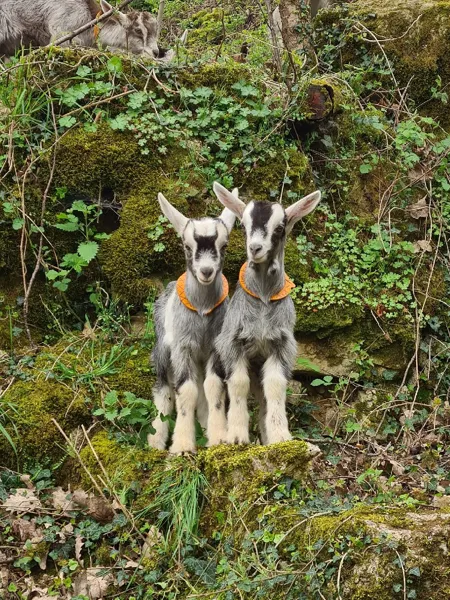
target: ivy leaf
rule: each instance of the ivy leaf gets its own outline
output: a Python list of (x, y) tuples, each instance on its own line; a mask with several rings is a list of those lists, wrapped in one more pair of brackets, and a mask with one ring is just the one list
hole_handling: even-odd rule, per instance
[(84, 259), (88, 263), (97, 255), (99, 247), (97, 242), (93, 241), (89, 242), (84, 242), (79, 244), (77, 251), (80, 257)]

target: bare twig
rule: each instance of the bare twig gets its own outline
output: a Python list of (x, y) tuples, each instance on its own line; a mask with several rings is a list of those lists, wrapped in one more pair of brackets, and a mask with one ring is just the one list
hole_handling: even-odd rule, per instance
[(94, 26), (103, 21), (104, 21), (114, 14), (117, 10), (121, 10), (132, 2), (134, 0), (123, 0), (120, 5), (106, 12), (92, 20), (87, 23), (74, 31), (50, 43), (49, 45), (55, 45), (57, 46), (71, 40), (75, 37), (87, 30), (94, 27)]
[(159, 0), (159, 4), (157, 18), (157, 39), (159, 39), (160, 33), (161, 32), (164, 13), (165, 5), (165, 0)]

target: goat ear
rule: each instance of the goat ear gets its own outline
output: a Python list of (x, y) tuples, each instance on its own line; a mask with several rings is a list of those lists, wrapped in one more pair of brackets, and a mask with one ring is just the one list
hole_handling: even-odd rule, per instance
[(169, 220), (178, 234), (182, 236), (184, 230), (187, 224), (189, 219), (187, 218), (173, 206), (170, 203), (164, 196), (161, 192), (158, 195), (158, 199), (161, 209), (163, 213)]
[(220, 216), (220, 218), (224, 223), (228, 231), (228, 234), (230, 234), (233, 227), (235, 223), (236, 217), (236, 216), (232, 211), (227, 208), (225, 208), (222, 212)]
[(220, 184), (218, 182), (214, 182), (213, 186), (213, 190), (217, 197), (220, 202), (237, 216), (241, 219), (244, 212), (246, 206), (244, 202), (239, 199), (237, 193), (237, 188), (233, 190), (233, 193), (228, 190)]
[(321, 191), (315, 191), (296, 202), (285, 210), (287, 217), (287, 234), (291, 231), (296, 222), (313, 211), (321, 200)]
[[(113, 15), (122, 25), (126, 25), (128, 21), (127, 16), (123, 13), (119, 11), (116, 11)], [(114, 10), (114, 8), (110, 3), (105, 0), (100, 0), (101, 10), (102, 8), (103, 13), (106, 13), (112, 10)]]
[(100, 0), (101, 10), (102, 8), (103, 13), (109, 12), (109, 11), (113, 10), (114, 7), (105, 0)]

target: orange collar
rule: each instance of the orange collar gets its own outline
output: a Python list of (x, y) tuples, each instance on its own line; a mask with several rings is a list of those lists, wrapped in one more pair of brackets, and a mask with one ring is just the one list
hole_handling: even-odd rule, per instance
[[(190, 303), (186, 295), (185, 290), (186, 276), (186, 272), (181, 275), (177, 281), (176, 285), (176, 289), (180, 300), (187, 308), (195, 312), (198, 312), (196, 308)], [(226, 278), (222, 273), (222, 278), (223, 292), (221, 297), (215, 305), (208, 311), (204, 314), (208, 315), (212, 313), (215, 309), (223, 303), (228, 296), (229, 290), (229, 286)]]
[[(290, 293), (295, 287), (295, 285), (285, 273), (285, 282), (283, 288), (276, 294), (271, 297), (269, 301), (277, 301), (287, 297)], [(245, 280), (245, 275), (248, 264), (247, 262), (242, 265), (240, 270), (239, 277), (239, 282), (244, 291), (251, 296), (259, 299), (259, 296), (252, 292), (246, 287)]]

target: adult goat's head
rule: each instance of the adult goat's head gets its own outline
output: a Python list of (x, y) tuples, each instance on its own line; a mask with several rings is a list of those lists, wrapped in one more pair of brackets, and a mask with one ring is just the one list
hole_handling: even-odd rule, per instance
[(263, 263), (269, 261), (276, 256), (285, 244), (286, 237), (291, 231), (296, 222), (314, 210), (321, 198), (321, 191), (315, 191), (285, 209), (278, 203), (252, 201), (247, 205), (221, 185), (215, 181), (213, 189), (219, 201), (239, 218), (245, 230), (248, 261), (255, 263)]
[[(160, 54), (158, 43), (158, 32), (157, 21), (155, 17), (149, 13), (144, 11), (141, 12), (133, 11), (127, 14), (117, 10), (112, 16), (107, 19), (100, 30), (100, 41), (109, 47), (127, 51), (139, 55), (148, 55), (154, 58), (158, 58)], [(100, 0), (101, 8), (104, 14), (114, 8), (105, 0)]]
[[(169, 220), (182, 239), (186, 258), (187, 269), (193, 274), (200, 284), (205, 285), (211, 284), (222, 270), (224, 255), (230, 233), (235, 221), (235, 216), (231, 210), (225, 208), (218, 218), (189, 219), (176, 209), (160, 192), (157, 197), (162, 211)], [(237, 194), (237, 189), (232, 192)]]

